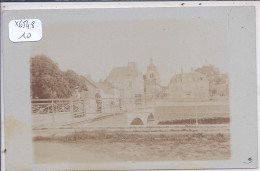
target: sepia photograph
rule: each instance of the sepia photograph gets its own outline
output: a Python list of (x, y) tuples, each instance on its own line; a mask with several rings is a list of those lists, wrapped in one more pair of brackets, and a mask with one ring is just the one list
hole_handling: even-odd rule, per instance
[[(215, 18), (208, 19), (197, 17), (192, 17), (184, 19), (155, 19), (147, 18), (139, 19), (132, 15), (125, 19), (113, 19), (118, 11), (109, 11), (110, 16), (96, 21), (90, 21), (83, 17), (81, 22), (73, 23), (73, 21), (48, 26), (44, 31), (47, 36), (33, 46), (30, 61), (31, 96), (34, 157), (36, 162), (62, 162), (66, 161), (81, 162), (95, 162), (142, 161), (203, 160), (224, 160), (229, 159), (231, 154), (230, 141), (229, 82), (228, 54), (225, 35), (228, 31), (228, 18), (215, 19)], [(191, 15), (198, 10), (194, 9), (187, 12)], [(173, 9), (165, 9), (165, 12), (172, 13)], [(137, 9), (135, 15), (143, 17)]]
[[(19, 166), (26, 170), (44, 168), (48, 170), (97, 170), (168, 169), (235, 168), (256, 168), (257, 164), (256, 84), (255, 7), (146, 7), (127, 8), (96, 8), (77, 9), (29, 10), (5, 11), (3, 25), (8, 26), (4, 31), (10, 35), (3, 38), (9, 41), (4, 46), (5, 115), (7, 135), (7, 167), (12, 168), (11, 158), (17, 155)], [(22, 157), (27, 159), (27, 165), (21, 161)]]

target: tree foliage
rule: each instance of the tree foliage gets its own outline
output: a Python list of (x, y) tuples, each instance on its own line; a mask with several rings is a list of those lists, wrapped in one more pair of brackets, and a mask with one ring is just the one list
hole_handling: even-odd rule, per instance
[(67, 98), (71, 97), (75, 87), (77, 86), (81, 89), (85, 89), (86, 87), (84, 77), (77, 74), (73, 71), (69, 70), (65, 72), (61, 71), (57, 63), (53, 62), (51, 59), (44, 55), (38, 55), (34, 57), (31, 57), (30, 64), (31, 64), (30, 68), (31, 76), (31, 94), (32, 98), (48, 99), (59, 98)]
[(215, 86), (223, 84), (228, 84), (229, 82), (228, 75), (225, 73), (221, 73), (218, 68), (217, 68), (213, 65), (205, 65), (201, 67), (196, 69), (195, 71), (200, 72), (198, 73), (204, 74), (207, 78), (209, 82), (209, 90), (211, 95), (215, 94), (216, 92)]

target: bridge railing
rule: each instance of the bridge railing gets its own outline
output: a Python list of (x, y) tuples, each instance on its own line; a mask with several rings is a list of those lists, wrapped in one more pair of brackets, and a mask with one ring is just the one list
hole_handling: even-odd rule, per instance
[(155, 102), (150, 99), (145, 100), (138, 98), (102, 98), (98, 99), (32, 99), (31, 102), (32, 120), (33, 120), (32, 124), (34, 128), (37, 127), (46, 127), (62, 125), (73, 123), (75, 121), (79, 121), (84, 120), (102, 115), (111, 114), (109, 113), (125, 112), (137, 109), (145, 108), (149, 107), (154, 106)]
[[(136, 97), (134, 98), (111, 98), (89, 99), (32, 99), (32, 111), (33, 127), (46, 127), (70, 124), (76, 122), (94, 118), (100, 116), (104, 116), (112, 114), (119, 112), (123, 112), (134, 113), (136, 109), (145, 109), (155, 107), (153, 109), (157, 116), (157, 120), (162, 122), (168, 124), (168, 122), (181, 122), (188, 122), (190, 118), (193, 122), (194, 118), (198, 124), (199, 119), (222, 117), (221, 118), (229, 118), (229, 104), (221, 105), (215, 105), (209, 103), (205, 105), (201, 105), (201, 103), (189, 103), (189, 105), (185, 105), (181, 103), (175, 104), (169, 102), (165, 103), (165, 99), (153, 98)], [(138, 110), (139, 113), (144, 110)], [(214, 122), (209, 120), (208, 122)]]
[(85, 114), (101, 113), (114, 112), (124, 110), (129, 110), (155, 106), (156, 102), (154, 99), (148, 98), (150, 99), (140, 98), (102, 98), (100, 99), (33, 99), (31, 100), (32, 108), (32, 113), (35, 114), (40, 114), (63, 113), (78, 113), (82, 112)]
[(73, 102), (69, 99), (33, 99), (31, 100), (32, 108), (32, 113), (44, 114), (55, 113), (70, 113), (72, 111), (71, 108), (72, 107), (71, 102)]

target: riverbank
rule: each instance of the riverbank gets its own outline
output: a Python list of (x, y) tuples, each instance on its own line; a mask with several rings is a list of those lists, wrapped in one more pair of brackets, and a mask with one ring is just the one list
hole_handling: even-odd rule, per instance
[(100, 132), (104, 132), (108, 134), (116, 133), (131, 134), (148, 134), (146, 133), (153, 134), (157, 133), (172, 134), (184, 134), (195, 133), (212, 134), (216, 134), (220, 133), (225, 134), (229, 134), (230, 130), (229, 123), (228, 125), (220, 124), (222, 125), (219, 124), (215, 125), (165, 125), (143, 126), (136, 126), (114, 127), (105, 127), (107, 126), (101, 127), (103, 126), (97, 127), (90, 126), (82, 127), (77, 127), (73, 126), (69, 127), (51, 128), (33, 129), (33, 138), (48, 139), (54, 139), (57, 137), (61, 137), (70, 136), (76, 133), (79, 134), (97, 134)]
[(36, 136), (33, 140), (35, 160), (40, 163), (49, 162), (63, 162), (67, 161), (80, 162), (100, 162), (139, 161), (162, 161), (185, 160), (222, 160), (230, 158), (230, 136), (229, 131), (224, 133), (210, 131), (199, 132), (186, 128), (164, 131), (158, 129), (153, 131), (134, 131), (104, 130), (106, 129), (81, 131), (77, 130), (66, 135), (60, 136)]

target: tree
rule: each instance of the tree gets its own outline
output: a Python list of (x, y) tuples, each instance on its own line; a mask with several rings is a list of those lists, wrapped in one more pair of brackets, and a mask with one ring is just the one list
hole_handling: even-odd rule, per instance
[(59, 98), (67, 98), (71, 97), (75, 87), (78, 86), (82, 89), (86, 88), (85, 82), (84, 78), (73, 71), (71, 70), (64, 72), (60, 70), (57, 63), (53, 62), (51, 59), (44, 55), (39, 55), (31, 58), (30, 62), (31, 66), (30, 70), (31, 74), (31, 94), (32, 98), (48, 99)]
[(209, 90), (211, 95), (213, 95), (217, 93), (216, 88), (215, 90), (216, 85), (224, 84), (228, 84), (228, 75), (225, 73), (221, 73), (218, 68), (217, 68), (213, 65), (205, 65), (201, 67), (194, 70), (206, 76), (209, 82)]

